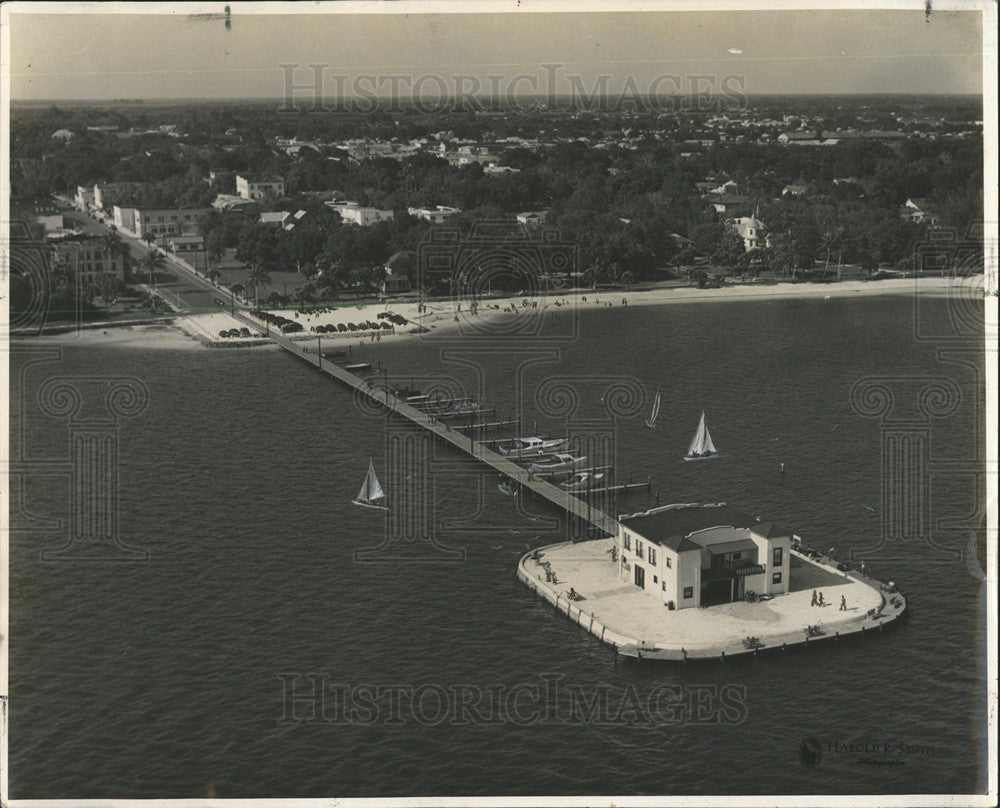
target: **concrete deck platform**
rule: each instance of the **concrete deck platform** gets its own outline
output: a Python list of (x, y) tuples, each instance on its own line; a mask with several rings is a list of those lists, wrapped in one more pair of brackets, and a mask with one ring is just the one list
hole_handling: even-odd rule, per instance
[[(905, 600), (896, 592), (887, 599), (878, 583), (815, 561), (793, 551), (790, 578), (793, 591), (754, 603), (738, 602), (702, 608), (670, 610), (654, 593), (644, 591), (619, 576), (618, 565), (611, 560), (613, 538), (541, 548), (539, 560), (526, 553), (519, 565), (518, 577), (577, 623), (626, 655), (650, 659), (718, 658), (755, 652), (743, 642), (750, 636), (759, 639), (758, 649), (805, 644), (807, 626), (817, 626), (822, 633), (809, 638), (809, 642), (877, 630), (905, 611)], [(810, 606), (814, 586), (823, 592), (826, 607)], [(545, 582), (546, 561), (559, 583)], [(840, 610), (841, 595), (846, 598), (847, 610)], [(570, 600), (571, 587), (582, 599)], [(807, 586), (797, 587), (795, 574)], [(880, 615), (873, 619), (870, 609)]]

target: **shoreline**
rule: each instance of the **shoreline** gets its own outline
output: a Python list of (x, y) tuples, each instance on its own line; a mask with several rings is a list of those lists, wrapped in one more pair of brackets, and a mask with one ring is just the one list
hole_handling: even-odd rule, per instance
[[(396, 342), (420, 337), (431, 338), (459, 330), (463, 323), (486, 322), (519, 311), (541, 312), (564, 307), (579, 312), (601, 308), (640, 306), (658, 306), (708, 302), (719, 303), (750, 302), (763, 303), (788, 300), (926, 296), (948, 298), (983, 299), (984, 275), (961, 277), (944, 276), (874, 280), (835, 281), (830, 283), (788, 282), (773, 284), (735, 284), (712, 289), (692, 286), (637, 290), (573, 290), (545, 295), (496, 297), (479, 301), (479, 312), (475, 320), (468, 309), (469, 301), (432, 301), (424, 304), (425, 312), (418, 312), (418, 301), (312, 304), (303, 308), (328, 310), (301, 314), (294, 308), (274, 308), (265, 310), (302, 322), (304, 330), (284, 336), (297, 341), (321, 338), (333, 348), (353, 342), (372, 342), (373, 332), (368, 330), (317, 335), (310, 327), (376, 319), (379, 312), (388, 311), (404, 316), (408, 324), (377, 335), (377, 341)], [(195, 338), (202, 347), (258, 347), (268, 344), (264, 322), (254, 321), (260, 334), (250, 339), (217, 337), (218, 329), (243, 325), (226, 312), (176, 313), (157, 322), (107, 322), (83, 326), (55, 324), (45, 327), (42, 334), (10, 332), (8, 339), (37, 339), (58, 341), (73, 331), (75, 340), (98, 341), (110, 331), (130, 333), (140, 339), (151, 326), (169, 327)]]

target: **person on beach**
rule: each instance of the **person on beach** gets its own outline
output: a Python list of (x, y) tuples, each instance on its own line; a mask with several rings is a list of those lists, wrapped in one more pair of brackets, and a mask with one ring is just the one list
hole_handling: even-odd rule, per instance
[(840, 606), (840, 611), (847, 611), (846, 597), (847, 596), (842, 595)]
[(811, 606), (813, 607), (817, 606), (818, 603), (817, 594), (816, 590), (813, 590), (812, 595), (811, 602)]

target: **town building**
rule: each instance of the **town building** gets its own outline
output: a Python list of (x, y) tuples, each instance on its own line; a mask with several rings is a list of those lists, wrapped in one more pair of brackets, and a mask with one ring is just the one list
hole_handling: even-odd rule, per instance
[(261, 224), (268, 224), (283, 227), (292, 214), (286, 211), (271, 211), (269, 212), (261, 212), (259, 220)]
[(743, 240), (745, 249), (748, 252), (752, 250), (771, 246), (771, 242), (766, 230), (766, 226), (754, 216), (734, 218), (729, 221)]
[(114, 183), (103, 183), (95, 184), (93, 191), (95, 208), (110, 214), (114, 206), (121, 203), (122, 197), (134, 193), (137, 188), (137, 184), (128, 182), (116, 182)]
[(115, 206), (113, 207), (114, 225), (132, 236), (143, 239), (150, 234), (160, 241), (166, 236), (197, 234), (199, 221), (210, 213), (208, 208), (153, 209)]
[(75, 228), (73, 220), (60, 214), (50, 214), (36, 217), (37, 223), (41, 225), (44, 230), (44, 235), (47, 240), (58, 240), (83, 232)]
[(938, 215), (931, 210), (931, 204), (929, 200), (925, 198), (908, 198), (905, 203), (903, 211), (903, 216), (910, 221), (916, 223), (924, 223), (934, 225), (938, 223), (939, 219)]
[(79, 236), (71, 239), (65, 239), (52, 245), (52, 261), (54, 269), (58, 272), (71, 274), (81, 287), (100, 284), (102, 275), (109, 274), (124, 285), (126, 279), (125, 268), (126, 247), (122, 245), (116, 249), (107, 244), (100, 238)]
[(206, 268), (206, 263), (204, 240), (201, 235), (175, 235), (166, 237), (165, 242), (166, 248), (193, 267), (198, 270)]
[(546, 223), (548, 211), (535, 211), (521, 212), (516, 214), (516, 219), (519, 224), (528, 225), (542, 225)]
[(74, 204), (77, 209), (84, 212), (90, 211), (95, 205), (95, 193), (94, 189), (87, 186), (78, 186), (74, 200)]
[(212, 204), (213, 209), (222, 211), (235, 210), (255, 203), (249, 200), (239, 196), (228, 194), (218, 194)]
[(789, 592), (790, 554), (793, 538), (791, 533), (772, 522), (765, 522), (721, 503), (712, 505), (680, 504), (664, 506), (620, 518), (616, 543), (621, 577), (661, 600), (667, 607), (681, 609), (714, 605), (743, 600), (749, 591), (761, 595), (779, 595)]
[(369, 226), (381, 221), (390, 221), (394, 219), (394, 212), (390, 210), (382, 210), (372, 207), (363, 207), (355, 202), (327, 202), (326, 204), (339, 214), (344, 221), (362, 226)]
[(237, 194), (247, 200), (258, 200), (268, 198), (279, 198), (285, 196), (285, 181), (279, 177), (257, 178), (247, 178), (237, 174), (236, 179)]
[(453, 216), (461, 212), (458, 208), (442, 206), (437, 206), (433, 208), (427, 208), (409, 207), (407, 211), (409, 215), (429, 221), (433, 223), (441, 223)]

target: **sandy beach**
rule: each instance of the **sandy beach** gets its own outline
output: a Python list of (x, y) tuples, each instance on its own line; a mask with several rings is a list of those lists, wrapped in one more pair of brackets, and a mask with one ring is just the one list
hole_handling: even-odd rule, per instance
[[(269, 309), (273, 313), (301, 323), (304, 330), (288, 336), (294, 339), (316, 339), (315, 327), (378, 321), (378, 313), (391, 312), (406, 317), (407, 324), (378, 334), (378, 340), (393, 342), (426, 334), (446, 334), (474, 321), (481, 323), (492, 318), (507, 318), (528, 312), (585, 311), (605, 307), (652, 306), (705, 302), (764, 302), (777, 300), (920, 295), (968, 300), (982, 300), (983, 275), (964, 278), (934, 277), (824, 283), (733, 284), (716, 289), (700, 289), (695, 286), (636, 291), (606, 290), (575, 290), (556, 295), (480, 300), (476, 316), (469, 311), (469, 301), (435, 301), (425, 304), (421, 311), (417, 301), (352, 304), (328, 304), (325, 311), (313, 311), (303, 314), (294, 309)], [(250, 328), (251, 337), (219, 337), (219, 331), (245, 327), (243, 323), (223, 311), (178, 316), (173, 325), (108, 327), (80, 331), (73, 334), (73, 341), (97, 342), (170, 344), (188, 347), (202, 345), (240, 347), (252, 347), (266, 343), (264, 322)], [(373, 332), (367, 331), (324, 333), (322, 338), (330, 344), (371, 341)], [(166, 332), (179, 329), (197, 340), (165, 341)], [(66, 334), (52, 334), (41, 338), (57, 342), (67, 340)]]

